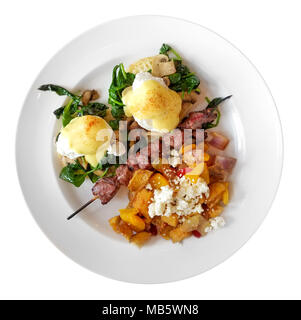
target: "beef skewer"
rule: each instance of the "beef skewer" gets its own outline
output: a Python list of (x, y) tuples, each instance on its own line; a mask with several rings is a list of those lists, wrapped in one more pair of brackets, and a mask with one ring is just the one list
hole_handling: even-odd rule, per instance
[(69, 216), (68, 215), (67, 220), (69, 220), (79, 213), (80, 212), (89, 205), (97, 199), (99, 198), (99, 196), (95, 196), (82, 206), (79, 208), (73, 213)]
[(97, 199), (99, 199), (103, 205), (107, 204), (115, 195), (119, 189), (121, 185), (127, 185), (132, 177), (132, 173), (127, 165), (122, 165), (117, 168), (115, 177), (107, 177), (99, 179), (94, 185), (92, 189), (92, 194), (93, 192), (94, 197), (78, 209), (67, 218), (68, 221), (72, 218)]

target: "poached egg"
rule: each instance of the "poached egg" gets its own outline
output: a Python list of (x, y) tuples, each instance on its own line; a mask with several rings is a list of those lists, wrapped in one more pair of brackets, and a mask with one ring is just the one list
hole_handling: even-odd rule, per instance
[(122, 98), (123, 102), (125, 105), (124, 110), (127, 117), (133, 116), (134, 118), (141, 127), (147, 130), (163, 133), (171, 131), (176, 128), (179, 122), (179, 116), (181, 109), (182, 101), (179, 95), (174, 91), (168, 88), (162, 78), (152, 76), (149, 72), (139, 72), (136, 76), (132, 86), (127, 88), (123, 91)]
[(113, 131), (107, 122), (102, 118), (97, 116), (87, 115), (85, 116), (77, 117), (71, 120), (67, 126), (61, 129), (57, 144), (57, 152), (63, 156), (73, 159), (84, 156), (87, 162), (95, 168), (99, 162), (104, 156), (110, 145), (110, 142), (113, 135)]

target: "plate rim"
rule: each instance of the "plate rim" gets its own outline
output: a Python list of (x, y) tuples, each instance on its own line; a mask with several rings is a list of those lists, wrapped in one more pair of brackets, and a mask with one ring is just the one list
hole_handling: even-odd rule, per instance
[[(281, 181), (283, 171), (284, 159), (284, 142), (283, 129), (278, 108), (271, 91), (264, 78), (252, 61), (238, 48), (230, 41), (218, 33), (213, 30), (198, 23), (183, 18), (165, 15), (150, 15), (146, 14), (140, 15), (134, 15), (124, 16), (106, 21), (98, 24), (86, 30), (70, 40), (50, 57), (46, 62), (43, 67), (34, 79), (23, 101), (21, 110), (20, 108), (17, 124), (17, 128), (15, 132), (15, 163), (17, 171), (17, 175), (23, 198), (30, 213), (33, 219), (37, 224), (39, 228), (42, 232), (49, 240), (62, 253), (67, 257), (82, 267), (98, 275), (104, 276), (111, 279), (128, 283), (152, 284), (167, 283), (185, 280), (204, 273), (223, 263), (232, 256), (247, 243), (250, 239), (258, 230), (263, 223), (271, 209), (277, 195)], [(157, 18), (170, 19), (177, 21), (184, 22), (202, 28), (222, 39), (241, 54), (244, 58), (252, 67), (263, 82), (264, 86), (273, 102), (277, 117), (277, 125), (279, 128), (278, 146), (279, 150), (279, 170), (277, 173), (277, 184), (274, 185), (275, 189), (273, 196), (272, 196), (265, 212), (262, 216), (260, 223), (247, 239), (243, 242), (225, 258), (202, 271), (191, 273), (187, 276), (181, 276), (180, 278), (161, 281), (151, 282), (132, 281), (114, 277), (103, 273), (98, 272), (81, 263), (69, 255), (54, 242), (46, 231), (42, 227), (34, 214), (26, 197), (23, 183), (21, 177), (21, 168), (20, 161), (18, 158), (18, 138), (20, 134), (20, 130), (21, 119), (25, 108), (26, 102), (32, 91), (35, 83), (51, 61), (68, 47), (73, 42), (95, 30), (111, 23), (134, 18)]]

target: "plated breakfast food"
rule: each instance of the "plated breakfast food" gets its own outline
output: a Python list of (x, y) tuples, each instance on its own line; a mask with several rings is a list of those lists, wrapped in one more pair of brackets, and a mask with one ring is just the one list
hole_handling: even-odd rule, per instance
[(129, 202), (126, 208), (122, 208), (109, 220), (109, 224), (115, 232), (125, 237), (128, 241), (141, 247), (154, 236), (160, 236), (175, 243), (191, 236), (200, 238), (226, 224), (222, 215), (223, 209), (229, 202), (229, 178), (237, 160), (225, 154), (226, 148), (231, 141), (217, 130), (221, 117), (219, 106), (231, 96), (213, 98), (204, 96), (200, 85), (201, 79), (189, 69), (177, 51), (167, 44), (163, 44), (157, 55), (141, 59), (126, 68), (122, 63), (114, 67), (109, 92), (108, 104), (102, 103), (100, 94), (95, 90), (86, 90), (74, 93), (60, 86), (51, 84), (42, 85), (39, 89), (45, 91), (53, 91), (62, 96), (67, 96), (67, 103), (54, 111), (55, 116), (62, 121), (62, 127), (56, 138), (56, 150), (62, 163), (60, 178), (79, 188), (87, 178), (93, 183), (91, 199), (71, 216), (72, 217), (98, 198), (104, 206), (112, 200), (122, 186), (128, 188)]

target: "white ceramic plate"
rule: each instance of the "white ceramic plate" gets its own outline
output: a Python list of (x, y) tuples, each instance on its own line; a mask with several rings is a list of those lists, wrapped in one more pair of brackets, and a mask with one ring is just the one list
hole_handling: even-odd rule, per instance
[[(90, 30), (71, 42), (52, 58), (36, 79), (26, 99), (19, 121), (16, 148), (17, 168), (21, 186), (27, 203), (37, 223), (53, 243), (71, 259), (93, 271), (111, 278), (136, 283), (158, 283), (179, 280), (199, 274), (222, 262), (243, 245), (258, 228), (269, 210), (277, 189), (281, 173), (283, 152), (281, 128), (276, 108), (270, 93), (259, 73), (243, 54), (220, 36), (196, 24), (173, 18), (157, 16), (135, 16), (109, 22)], [(230, 203), (223, 214), (227, 222), (226, 227), (201, 239), (190, 238), (176, 245), (157, 237), (140, 250), (113, 232), (108, 223), (108, 219), (127, 203), (127, 192), (124, 188), (110, 204), (102, 207), (98, 201), (87, 208), (84, 213), (67, 223), (66, 217), (91, 197), (91, 184), (88, 180), (79, 190), (58, 178), (60, 167), (54, 149), (54, 139), (60, 126), (51, 112), (65, 100), (52, 93), (41, 93), (37, 89), (41, 84), (54, 83), (73, 89), (95, 88), (100, 90), (103, 102), (107, 101), (107, 90), (111, 80), (112, 67), (122, 61), (127, 65), (143, 57), (157, 54), (162, 43), (168, 43), (178, 49), (190, 66), (203, 80), (203, 84), (213, 96), (233, 95), (232, 99), (223, 105), (220, 130), (225, 132), (232, 141), (227, 151), (239, 160), (232, 176), (233, 185)]]

